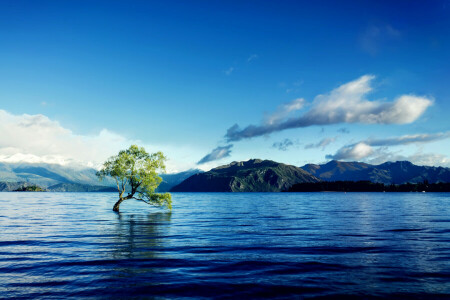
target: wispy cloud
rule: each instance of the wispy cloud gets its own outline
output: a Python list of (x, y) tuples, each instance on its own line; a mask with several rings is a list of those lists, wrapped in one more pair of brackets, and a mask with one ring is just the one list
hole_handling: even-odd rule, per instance
[(227, 157), (229, 157), (231, 153), (231, 149), (233, 146), (232, 144), (224, 146), (220, 146), (211, 151), (210, 153), (205, 156), (197, 163), (198, 165), (221, 159)]
[[(349, 148), (349, 155), (346, 159), (344, 155), (341, 157), (329, 157), (338, 160), (358, 160), (377, 165), (389, 161), (409, 161), (417, 165), (450, 167), (450, 159), (446, 155), (434, 153), (424, 153), (419, 151), (411, 155), (403, 155), (398, 152), (400, 151), (390, 151), (387, 147), (375, 148), (366, 145), (356, 144), (354, 148)], [(342, 150), (340, 154), (345, 154)]]
[(279, 87), (285, 90), (286, 93), (296, 93), (300, 91), (300, 87), (304, 84), (304, 80), (300, 79), (299, 80), (292, 82), (294, 83), (290, 83), (282, 82), (278, 83), (278, 87)]
[(291, 140), (287, 138), (286, 139), (280, 142), (277, 142), (273, 143), (272, 147), (277, 149), (281, 151), (287, 151), (287, 149), (294, 145), (294, 142)]
[(371, 146), (390, 146), (403, 145), (417, 143), (427, 143), (445, 139), (450, 138), (450, 132), (439, 132), (441, 133), (428, 134), (424, 134), (406, 135), (398, 137), (394, 137), (381, 139), (369, 139), (364, 141)]
[(369, 161), (369, 163), (375, 164), (379, 164), (388, 161), (401, 161), (406, 160), (411, 162), (417, 165), (432, 166), (437, 166), (450, 167), (450, 159), (446, 156), (441, 154), (431, 153), (422, 153), (420, 151), (408, 156), (405, 156), (397, 154), (389, 153), (383, 153), (380, 155)]
[(259, 55), (255, 54), (253, 54), (249, 56), (247, 60), (247, 62), (250, 62), (259, 58)]
[(266, 116), (265, 120), (265, 124), (270, 125), (274, 124), (284, 119), (290, 115), (291, 113), (299, 110), (302, 109), (305, 103), (305, 100), (301, 98), (292, 101), (288, 103), (283, 104), (278, 107), (276, 111)]
[(378, 54), (381, 48), (387, 43), (395, 40), (401, 37), (401, 32), (390, 25), (383, 25), (379, 26), (371, 25), (366, 28), (366, 29), (361, 35), (359, 41), (362, 50), (372, 55)]
[[(325, 156), (329, 159), (344, 160), (358, 160), (377, 156), (381, 157), (387, 155), (377, 155), (382, 151), (386, 151), (388, 146), (395, 146), (413, 144), (420, 144), (433, 142), (450, 138), (450, 132), (439, 132), (441, 133), (427, 134), (406, 135), (398, 137), (393, 137), (381, 139), (369, 139), (345, 146), (339, 149), (335, 154)], [(384, 149), (376, 148), (374, 147), (381, 147)]]
[(338, 137), (333, 137), (331, 138), (325, 138), (316, 143), (313, 143), (305, 145), (304, 149), (309, 149), (320, 148), (323, 150), (329, 145), (334, 142), (337, 138)]
[(337, 130), (339, 131), (338, 132), (345, 134), (347, 134), (351, 132), (346, 128), (341, 128)]
[(231, 75), (235, 69), (233, 68), (235, 67), (231, 67), (224, 71), (224, 72), (227, 76)]
[[(306, 127), (316, 125), (325, 125), (347, 123), (378, 124), (404, 124), (411, 123), (418, 119), (432, 103), (432, 99), (427, 97), (411, 95), (401, 95), (392, 102), (374, 101), (369, 101), (364, 97), (372, 90), (371, 83), (375, 77), (371, 75), (364, 75), (358, 79), (342, 85), (327, 94), (316, 96), (309, 111), (298, 117), (279, 117), (272, 120), (261, 125), (250, 125), (242, 129), (236, 124), (229, 128), (225, 136), (227, 141), (236, 141), (264, 135), (288, 129)], [(278, 109), (273, 115), (278, 116), (282, 116), (283, 109)]]

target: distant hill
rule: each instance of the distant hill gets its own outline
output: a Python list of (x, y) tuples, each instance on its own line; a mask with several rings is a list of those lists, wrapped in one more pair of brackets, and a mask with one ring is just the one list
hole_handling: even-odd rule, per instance
[(75, 183), (60, 183), (55, 185), (54, 185), (47, 188), (47, 191), (54, 192), (117, 192), (117, 188), (112, 187), (95, 185), (91, 185)]
[(0, 181), (5, 182), (25, 182), (35, 184), (45, 188), (60, 183), (75, 183), (91, 185), (111, 185), (113, 184), (112, 180), (107, 180), (100, 182), (95, 174), (96, 170), (92, 168), (68, 166), (64, 166), (56, 164), (36, 163), (0, 163)]
[[(90, 192), (117, 191), (116, 184), (110, 177), (100, 181), (96, 175), (96, 170), (92, 168), (71, 166), (64, 166), (56, 164), (36, 163), (0, 163), (0, 191), (12, 191), (25, 186), (37, 185), (49, 191), (62, 192)], [(167, 192), (174, 186), (180, 183), (187, 178), (202, 171), (198, 169), (194, 169), (183, 172), (171, 174), (161, 174), (163, 180), (157, 190), (159, 192)]]
[(16, 192), (45, 192), (46, 190), (36, 185), (25, 185), (13, 191)]
[[(331, 161), (325, 164), (307, 164), (301, 168), (268, 160), (253, 159), (245, 162), (236, 162), (213, 169), (208, 172), (195, 169), (173, 174), (161, 174), (163, 180), (156, 192), (178, 191), (201, 192), (234, 192), (238, 191), (247, 192), (266, 192), (286, 190), (294, 184), (304, 182), (315, 182), (319, 180), (330, 181), (359, 181), (363, 180), (378, 183), (389, 184), (420, 183), (426, 180), (430, 183), (450, 182), (450, 168), (422, 166), (417, 166), (408, 161), (388, 162), (378, 165), (354, 162)], [(40, 163), (0, 163), (0, 191), (11, 191), (26, 186), (37, 185), (48, 191), (68, 192), (109, 191), (116, 191), (116, 185), (112, 179), (98, 180), (95, 169), (91, 168)]]
[(200, 173), (201, 173), (205, 172), (199, 169), (191, 169), (186, 171), (178, 173), (166, 174), (161, 174), (160, 176), (163, 180), (156, 190), (158, 192), (168, 192), (172, 189), (171, 188), (179, 184), (183, 181), (191, 176)]
[(0, 182), (0, 192), (7, 191), (13, 191), (19, 189), (24, 186), (26, 186), (26, 183), (22, 182)]
[(387, 184), (421, 183), (426, 179), (429, 183), (450, 182), (450, 168), (423, 166), (417, 166), (408, 161), (387, 162), (379, 165), (373, 165), (357, 162), (344, 162), (334, 160), (322, 165), (308, 164), (301, 168), (324, 181), (361, 181), (361, 180)]
[(320, 180), (306, 172), (302, 169), (297, 167), (268, 160), (253, 159), (243, 162), (236, 162), (215, 168), (207, 172), (193, 175), (171, 189), (172, 192), (278, 192), (287, 189), (295, 183), (306, 182), (316, 182)]
[(38, 185), (48, 191), (68, 192), (107, 191), (116, 191), (110, 188), (114, 184), (112, 180), (108, 179), (100, 182), (96, 174), (96, 170), (92, 168), (73, 166), (64, 166), (56, 164), (36, 163), (0, 163), (0, 191), (12, 191), (24, 186)]
[[(45, 188), (41, 189), (50, 192), (117, 192), (117, 188), (107, 186), (93, 185), (74, 183), (61, 183)], [(25, 182), (0, 182), (0, 192), (25, 191), (39, 191), (34, 187), (39, 187), (31, 183)]]

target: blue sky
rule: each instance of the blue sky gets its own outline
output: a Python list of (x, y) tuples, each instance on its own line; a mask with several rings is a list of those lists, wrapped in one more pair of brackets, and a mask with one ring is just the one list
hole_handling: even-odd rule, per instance
[[(295, 1), (107, 1), (1, 1), (0, 6), (0, 80), (0, 160), (9, 161), (17, 160), (95, 163), (136, 141), (151, 151), (162, 150), (169, 158), (169, 172), (196, 167), (206, 169), (235, 160), (254, 158), (271, 159), (290, 164), (321, 163), (333, 158), (379, 163), (385, 160), (408, 159), (416, 163), (449, 166), (450, 56), (450, 1)], [(241, 132), (250, 125), (263, 131), (230, 141), (227, 130), (237, 123)], [(358, 91), (335, 96), (339, 88), (348, 87), (353, 83)], [(284, 126), (289, 119), (300, 121), (294, 126)], [(403, 104), (395, 106), (396, 100), (409, 95)], [(268, 128), (268, 120), (275, 116), (275, 126)], [(342, 115), (336, 119), (329, 118), (337, 112)]]

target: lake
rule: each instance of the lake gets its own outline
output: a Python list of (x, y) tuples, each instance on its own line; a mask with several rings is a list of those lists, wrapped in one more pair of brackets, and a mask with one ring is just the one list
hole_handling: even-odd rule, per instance
[(0, 193), (0, 297), (29, 298), (122, 298), (127, 297), (164, 299), (169, 298), (283, 298), (345, 297), (450, 298), (450, 194), (440, 193), (174, 193), (172, 213), (131, 200), (122, 203), (120, 215), (111, 210), (118, 195), (106, 193)]

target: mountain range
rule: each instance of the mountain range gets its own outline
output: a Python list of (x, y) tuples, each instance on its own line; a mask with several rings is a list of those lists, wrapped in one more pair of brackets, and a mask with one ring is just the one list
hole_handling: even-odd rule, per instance
[(233, 162), (229, 164), (215, 168), (207, 172), (193, 175), (171, 189), (174, 192), (278, 192), (287, 189), (295, 183), (304, 182), (316, 182), (321, 180), (298, 167), (275, 162), (268, 160), (252, 159), (244, 162)]
[[(59, 192), (111, 192), (116, 191), (115, 182), (111, 179), (107, 178), (100, 182), (96, 174), (96, 169), (77, 166), (64, 166), (56, 164), (36, 163), (0, 163), (0, 164), (0, 191), (12, 191), (24, 186), (37, 185), (48, 191)], [(171, 174), (160, 174), (163, 180), (157, 190), (157, 192), (167, 192), (174, 186), (180, 183), (187, 178), (202, 171), (198, 169), (193, 169), (182, 172)]]
[(193, 175), (200, 173), (201, 173), (205, 172), (199, 169), (191, 169), (186, 171), (177, 173), (165, 174), (160, 174), (162, 181), (158, 187), (156, 191), (159, 192), (168, 192), (174, 187)]
[[(388, 184), (419, 183), (426, 180), (430, 183), (450, 182), (450, 168), (440, 167), (418, 166), (406, 161), (388, 162), (378, 165), (356, 162), (331, 161), (324, 164), (309, 164), (299, 167), (280, 163), (268, 160), (253, 159), (242, 162), (235, 162), (215, 168), (207, 172), (195, 169), (173, 174), (160, 174), (163, 180), (157, 190), (159, 192), (173, 191), (174, 192), (273, 192), (286, 190), (294, 184), (305, 182), (330, 181), (356, 181), (365, 180), (373, 182)], [(29, 163), (0, 163), (0, 191), (12, 191), (22, 186), (35, 184), (49, 191), (69, 192), (116, 191), (114, 180), (107, 179), (101, 182), (97, 178), (95, 169), (42, 163), (35, 164)]]
[[(92, 168), (86, 168), (74, 166), (64, 166), (56, 164), (38, 163), (0, 163), (0, 181), (5, 182), (21, 182), (32, 183), (40, 186), (46, 188), (53, 185), (63, 183), (74, 183), (92, 185), (102, 185), (95, 174), (96, 170)], [(112, 180), (103, 182), (103, 185), (112, 185)]]
[(324, 181), (358, 181), (363, 180), (377, 183), (390, 184), (420, 183), (426, 180), (430, 183), (446, 182), (450, 182), (450, 168), (423, 166), (417, 166), (408, 161), (387, 162), (379, 165), (374, 165), (358, 162), (346, 162), (333, 160), (325, 164), (320, 165), (312, 164), (307, 164), (301, 168)]
[(391, 184), (420, 183), (426, 180), (430, 183), (450, 182), (450, 169), (442, 167), (417, 166), (407, 161), (388, 162), (378, 165), (374, 165), (358, 162), (344, 162), (334, 160), (322, 165), (308, 164), (300, 168), (295, 166), (287, 165), (268, 160), (261, 160), (253, 159), (245, 162), (236, 162), (213, 169), (208, 172), (191, 176), (181, 183), (170, 190), (174, 192), (275, 192), (288, 190), (293, 184), (323, 181), (359, 181), (364, 180), (376, 183)]
[(37, 185), (48, 191), (71, 192), (112, 191), (113, 181), (108, 179), (102, 182), (100, 182), (95, 174), (96, 170), (92, 168), (81, 167), (77, 166), (64, 166), (56, 164), (38, 163), (0, 163), (0, 191), (12, 191), (22, 186)]

